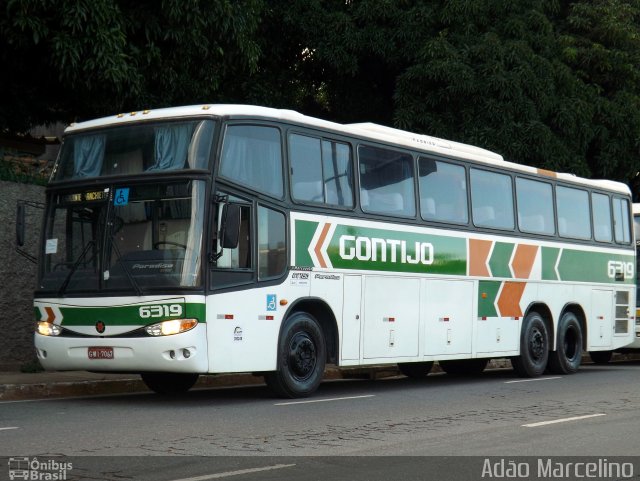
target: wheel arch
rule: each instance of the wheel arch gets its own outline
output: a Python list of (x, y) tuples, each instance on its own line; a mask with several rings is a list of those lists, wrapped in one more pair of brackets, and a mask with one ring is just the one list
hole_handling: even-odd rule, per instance
[(339, 342), (338, 335), (337, 320), (330, 306), (323, 300), (319, 298), (310, 297), (299, 299), (292, 303), (287, 310), (280, 328), (279, 340), (288, 319), (297, 312), (305, 312), (313, 316), (319, 323), (325, 339), (327, 358), (327, 363), (338, 364), (338, 350)]
[(550, 350), (555, 350), (556, 341), (555, 336), (554, 319), (552, 313), (550, 309), (545, 303), (539, 302), (534, 302), (529, 305), (525, 312), (524, 317), (525, 317), (532, 311), (538, 312), (542, 318), (544, 322), (548, 332), (549, 336), (549, 346)]

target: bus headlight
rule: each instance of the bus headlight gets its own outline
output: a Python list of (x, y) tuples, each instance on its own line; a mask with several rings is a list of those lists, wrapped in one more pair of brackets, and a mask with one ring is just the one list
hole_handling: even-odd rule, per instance
[(150, 325), (145, 327), (145, 331), (151, 336), (164, 336), (178, 334), (189, 330), (195, 327), (198, 323), (197, 319), (173, 319)]
[(52, 323), (41, 321), (43, 322), (38, 322), (37, 327), (37, 332), (42, 335), (47, 336), (58, 336), (63, 330), (57, 325)]

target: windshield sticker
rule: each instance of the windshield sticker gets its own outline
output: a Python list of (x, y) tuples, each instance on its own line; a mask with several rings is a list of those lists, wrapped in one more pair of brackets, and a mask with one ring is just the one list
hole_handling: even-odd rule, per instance
[(57, 238), (53, 239), (47, 239), (46, 241), (45, 250), (45, 254), (56, 254), (57, 252), (58, 240)]
[(118, 188), (120, 189), (116, 189), (114, 199), (114, 205), (119, 206), (124, 206), (128, 204), (129, 190), (131, 189), (127, 188)]

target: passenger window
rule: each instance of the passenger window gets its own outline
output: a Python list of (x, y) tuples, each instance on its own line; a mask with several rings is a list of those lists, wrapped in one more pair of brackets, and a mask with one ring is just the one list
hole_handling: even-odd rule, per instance
[(325, 190), (325, 199), (327, 204), (336, 205), (347, 207), (353, 207), (354, 203), (353, 198), (353, 183), (351, 151), (349, 145), (342, 143), (332, 141), (322, 140), (323, 175)]
[(258, 275), (259, 279), (271, 278), (279, 276), (284, 272), (286, 265), (286, 224), (284, 214), (259, 205), (258, 210)]
[(465, 167), (424, 157), (419, 157), (419, 175), (420, 209), (422, 218), (427, 220), (468, 224), (467, 190)]
[(629, 205), (628, 200), (616, 197), (613, 197), (613, 204), (614, 228), (616, 242), (628, 244), (631, 240), (630, 234)]
[(556, 195), (558, 222), (558, 231), (560, 236), (565, 237), (581, 239), (591, 239), (591, 221), (589, 205), (589, 197), (587, 191), (579, 189), (560, 186), (556, 186)]
[(223, 144), (220, 169), (220, 175), (260, 192), (280, 199), (283, 195), (283, 183), (282, 158), (280, 132), (277, 128), (260, 126), (240, 125), (232, 125), (227, 128)]
[(512, 181), (510, 176), (502, 174), (475, 169), (471, 169), (470, 174), (473, 223), (477, 226), (500, 229), (514, 229), (514, 215), (512, 191)]
[(593, 193), (592, 196), (593, 221), (594, 227), (594, 237), (596, 241), (605, 242), (612, 242), (611, 214), (609, 198), (608, 196), (603, 194)]
[(360, 146), (358, 151), (359, 159), (361, 208), (366, 212), (412, 217), (415, 216), (415, 202), (413, 160), (411, 155), (396, 151), (366, 146)]
[(324, 191), (322, 183), (322, 166), (321, 143), (320, 139), (316, 138), (298, 135), (289, 135), (289, 151), (291, 171), (292, 191), (292, 198), (299, 201), (324, 202)]
[(555, 229), (553, 202), (552, 185), (548, 183), (522, 178), (516, 178), (516, 193), (518, 217), (518, 224), (521, 231), (531, 233), (554, 235)]
[(350, 149), (347, 144), (306, 136), (292, 134), (289, 138), (289, 152), (291, 168), (292, 190), (292, 196), (294, 200), (310, 202), (324, 203), (330, 205), (353, 207), (352, 176), (352, 170)]

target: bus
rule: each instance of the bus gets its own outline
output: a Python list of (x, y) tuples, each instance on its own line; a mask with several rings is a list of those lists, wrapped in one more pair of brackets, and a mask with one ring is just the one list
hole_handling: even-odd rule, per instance
[(263, 375), (268, 386), (280, 397), (305, 397), (317, 390), (328, 363), (341, 367), (392, 364), (410, 378), (425, 378), (436, 360), (446, 373), (480, 373), (491, 358), (509, 358), (518, 376), (533, 377), (548, 372), (570, 374), (579, 368), (583, 352), (611, 351), (629, 345), (634, 339), (636, 261), (629, 187), (618, 182), (588, 179), (508, 162), (501, 155), (481, 148), (370, 123), (342, 124), (317, 119), (292, 111), (253, 106), (215, 104), (133, 112), (70, 125), (65, 132), (61, 149), (48, 185), (34, 311), (37, 322), (34, 346), (44, 369), (140, 373), (148, 388), (159, 393), (185, 393), (202, 374), (249, 373)]
[[(640, 263), (640, 258), (637, 256), (636, 273), (636, 306), (635, 337), (634, 341), (626, 347), (617, 350), (617, 352), (624, 353), (637, 353), (640, 348), (640, 288), (639, 284), (640, 272), (638, 269), (638, 263)], [(632, 203), (633, 222), (636, 244), (636, 255), (638, 255), (638, 251), (640, 247), (640, 203)], [(589, 353), (591, 360), (596, 364), (608, 364), (613, 355), (613, 351), (608, 351), (595, 351)]]

